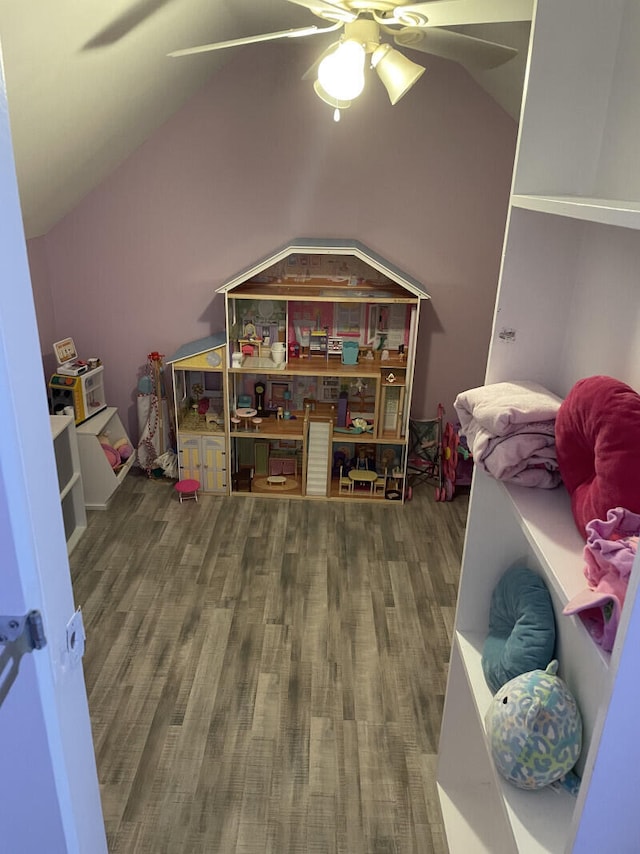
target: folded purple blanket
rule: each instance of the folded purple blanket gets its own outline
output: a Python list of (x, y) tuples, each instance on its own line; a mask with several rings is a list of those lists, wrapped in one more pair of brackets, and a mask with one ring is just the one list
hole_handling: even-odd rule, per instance
[(476, 464), (495, 478), (529, 487), (555, 488), (560, 482), (555, 446), (555, 416), (561, 405), (561, 399), (538, 384), (530, 381), (492, 383), (457, 395), (454, 407), (461, 424), (460, 433), (466, 437)]
[(560, 481), (555, 446), (554, 420), (518, 425), (509, 433), (489, 439), (480, 454), (480, 465), (497, 479), (512, 481), (521, 485), (554, 488)]

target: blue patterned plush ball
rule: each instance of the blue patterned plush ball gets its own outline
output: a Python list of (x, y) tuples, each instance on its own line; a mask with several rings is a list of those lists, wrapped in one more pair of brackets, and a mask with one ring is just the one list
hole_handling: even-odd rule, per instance
[(485, 721), (494, 762), (501, 775), (521, 789), (538, 789), (558, 781), (571, 771), (580, 754), (582, 741), (582, 720), (575, 700), (564, 682), (557, 676), (558, 662), (554, 660), (543, 670), (534, 670), (509, 680), (496, 694), (486, 715)]

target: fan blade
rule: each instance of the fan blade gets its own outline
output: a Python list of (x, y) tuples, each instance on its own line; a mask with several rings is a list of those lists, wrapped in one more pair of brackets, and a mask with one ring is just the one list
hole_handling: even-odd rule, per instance
[[(530, 21), (532, 17), (534, 0), (432, 0), (426, 2), (397, 6), (391, 16), (385, 19), (386, 24), (403, 23), (410, 26), (443, 27), (476, 24), (521, 21)], [(426, 19), (423, 24), (421, 18)]]
[(83, 50), (102, 47), (116, 43), (152, 15), (173, 0), (140, 0), (120, 15), (83, 45)]
[(177, 57), (212, 51), (232, 47), (284, 38), (292, 38), (303, 37), (331, 32), (342, 26), (342, 22), (339, 22), (329, 27), (321, 28), (314, 25), (304, 28), (292, 29), (256, 35), (184, 49), (173, 51), (168, 54), (169, 57)]
[(331, 0), (289, 0), (287, 1), (308, 9), (319, 17), (331, 20), (345, 22), (351, 22), (356, 20), (358, 14), (350, 11), (338, 2), (331, 2)]
[(516, 49), (484, 40), (443, 29), (427, 28), (407, 28), (393, 36), (396, 44), (455, 61), (467, 68), (477, 70), (484, 70), (496, 67), (510, 60), (518, 53)]

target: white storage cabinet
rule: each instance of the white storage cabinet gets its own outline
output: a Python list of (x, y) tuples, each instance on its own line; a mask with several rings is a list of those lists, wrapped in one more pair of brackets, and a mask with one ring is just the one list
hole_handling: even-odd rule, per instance
[(68, 552), (70, 554), (85, 530), (87, 523), (77, 439), (73, 415), (51, 415), (50, 421), (57, 471), (64, 528)]
[(99, 436), (106, 435), (112, 444), (125, 437), (130, 445), (131, 443), (115, 407), (108, 407), (76, 428), (84, 492), (85, 506), (90, 509), (106, 509), (110, 499), (134, 463), (136, 456), (135, 450), (124, 464), (116, 470), (112, 468), (99, 441)]
[[(582, 539), (577, 532), (566, 492), (516, 488), (491, 479), (476, 468), (470, 504), (449, 677), (439, 751), (438, 784), (450, 854), (529, 852), (628, 853), (640, 851), (640, 812), (636, 804), (640, 783), (640, 731), (637, 713), (640, 664), (640, 605), (636, 596), (640, 566), (636, 563), (613, 653), (607, 655), (590, 639), (579, 618), (562, 616), (562, 607), (585, 585)], [(629, 0), (538, 0), (534, 16), (529, 64), (486, 383), (531, 378), (563, 397), (582, 376), (611, 374), (640, 391), (640, 341), (638, 273), (640, 269), (640, 172), (636, 147), (640, 132), (640, 2)], [(549, 790), (523, 792), (500, 778), (492, 765), (483, 718), (491, 700), (481, 669), (481, 650), (487, 631), (490, 596), (502, 572), (518, 561), (538, 571), (549, 586), (556, 611), (560, 673), (578, 700), (584, 722), (584, 745), (578, 769), (583, 781), (578, 798)]]

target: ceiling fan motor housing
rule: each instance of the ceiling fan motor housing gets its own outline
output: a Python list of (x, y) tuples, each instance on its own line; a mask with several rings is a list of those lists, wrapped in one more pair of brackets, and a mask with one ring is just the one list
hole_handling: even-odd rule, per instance
[(366, 53), (372, 53), (376, 48), (380, 41), (380, 27), (375, 21), (365, 18), (359, 18), (355, 21), (344, 25), (344, 40), (353, 40), (363, 45)]

